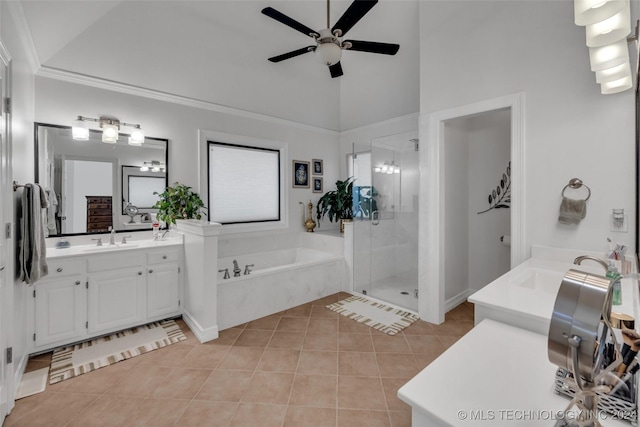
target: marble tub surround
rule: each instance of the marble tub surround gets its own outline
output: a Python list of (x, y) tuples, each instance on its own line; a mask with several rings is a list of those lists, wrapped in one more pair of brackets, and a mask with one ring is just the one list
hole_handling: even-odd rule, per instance
[[(580, 265), (573, 264), (573, 259), (582, 254), (594, 254), (581, 251), (553, 250), (553, 248), (544, 248), (540, 251), (533, 249), (532, 253), (542, 257), (533, 257), (508, 272), (469, 297), (469, 301), (475, 304), (475, 318), (476, 324), (487, 318), (499, 321), (545, 335), (548, 331), (558, 289), (565, 274), (570, 269), (601, 275), (605, 275), (603, 268), (597, 263), (587, 260)], [(613, 307), (613, 311), (629, 314), (638, 319), (638, 307), (633, 303), (638, 300), (638, 289), (635, 271), (635, 266), (632, 266), (633, 273), (621, 279), (623, 305)], [(604, 258), (603, 254), (599, 254), (599, 258)]]
[[(557, 367), (549, 362), (547, 354), (547, 334), (540, 334), (488, 319), (480, 323), (422, 371), (398, 390), (398, 397), (412, 407), (412, 423), (413, 427), (470, 426), (554, 426), (558, 411), (563, 411), (570, 402), (570, 398), (554, 393), (554, 380)], [(628, 422), (615, 420), (608, 416), (599, 420), (608, 427), (631, 426)]]

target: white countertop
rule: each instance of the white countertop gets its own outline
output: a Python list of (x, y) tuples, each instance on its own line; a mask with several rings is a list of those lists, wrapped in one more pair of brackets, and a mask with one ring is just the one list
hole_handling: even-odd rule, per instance
[[(581, 266), (567, 262), (536, 258), (531, 258), (471, 295), (468, 300), (476, 305), (477, 323), (485, 318), (490, 318), (521, 327), (540, 333), (547, 333), (552, 314), (556, 296), (564, 276), (569, 269), (588, 272), (604, 276), (603, 268), (598, 264), (588, 260), (584, 261)], [(621, 279), (623, 305), (613, 306), (612, 311), (629, 314), (638, 319), (638, 307), (634, 306), (633, 301), (637, 299), (636, 274)]]
[(118, 243), (114, 245), (109, 245), (108, 240), (103, 242), (102, 247), (95, 244), (87, 245), (73, 245), (67, 248), (62, 248), (48, 247), (46, 255), (48, 259), (85, 255), (111, 253), (118, 253), (131, 250), (146, 249), (176, 245), (182, 245), (183, 239), (180, 234), (179, 237), (163, 240), (156, 241), (151, 239), (139, 240), (130, 240), (125, 244)]
[[(557, 411), (563, 411), (570, 402), (569, 397), (554, 393), (554, 380), (557, 367), (548, 361), (547, 350), (547, 336), (518, 328), (491, 320), (484, 320), (406, 384), (398, 392), (398, 397), (413, 407), (413, 427), (458, 426), (553, 426), (557, 417)], [(600, 421), (608, 427), (624, 426), (629, 427), (630, 423), (611, 419), (606, 413)]]

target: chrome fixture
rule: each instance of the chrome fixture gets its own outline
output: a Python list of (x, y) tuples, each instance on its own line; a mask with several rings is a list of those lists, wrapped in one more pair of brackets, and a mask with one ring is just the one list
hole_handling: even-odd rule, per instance
[(589, 259), (598, 263), (604, 268), (605, 272), (605, 274), (608, 270), (608, 264), (603, 260), (597, 257), (588, 255), (583, 255), (575, 258), (573, 263), (576, 265), (581, 265), (582, 261)]
[(596, 82), (601, 84), (601, 94), (612, 94), (621, 92), (633, 88), (633, 81), (629, 55), (628, 43), (638, 42), (638, 28), (640, 21), (636, 23), (635, 35), (628, 37), (631, 32), (631, 25), (630, 2), (619, 0), (574, 0), (575, 24), (581, 26), (585, 26), (586, 38), (586, 44), (589, 49), (589, 53), (591, 70), (595, 73)]
[(150, 161), (146, 161), (142, 163), (144, 164), (140, 167), (140, 171), (143, 172), (151, 171), (152, 172), (165, 172), (166, 170), (166, 166), (165, 162), (160, 161), (156, 160), (152, 160)]
[(229, 269), (227, 268), (225, 269), (221, 269), (217, 271), (220, 272), (224, 272), (224, 276), (223, 279), (228, 279), (230, 278)]
[(241, 275), (241, 270), (239, 266), (237, 261), (235, 260), (233, 260), (233, 264), (234, 266), (233, 270), (234, 274), (234, 277), (240, 277)]
[(111, 226), (107, 229), (110, 231), (110, 238), (109, 245), (115, 245), (115, 237), (116, 233), (115, 229)]
[(414, 139), (410, 139), (410, 142), (414, 143), (414, 151), (419, 151), (419, 139), (415, 138)]
[[(565, 413), (577, 406), (578, 416), (563, 424), (555, 425), (574, 426), (601, 426), (596, 417), (599, 397), (598, 393), (606, 394), (610, 391), (609, 384), (601, 385), (611, 380), (608, 374), (623, 362), (610, 322), (612, 302), (610, 289), (611, 281), (607, 278), (571, 269), (567, 272), (562, 281), (555, 302), (548, 334), (548, 357), (550, 362), (573, 374), (573, 377), (564, 377), (565, 385), (576, 392)], [(613, 348), (614, 353), (612, 362), (606, 354), (608, 348)], [(593, 256), (583, 259), (594, 259)], [(609, 347), (606, 343), (614, 344)]]
[(74, 140), (81, 140), (85, 141), (89, 140), (89, 126), (87, 122), (97, 122), (103, 131), (102, 136), (102, 142), (115, 144), (118, 140), (120, 127), (122, 126), (131, 127), (132, 129), (128, 142), (130, 145), (139, 146), (144, 143), (144, 132), (139, 124), (133, 124), (121, 122), (116, 118), (102, 116), (98, 119), (84, 116), (77, 116), (76, 120), (72, 122), (72, 135)]
[(91, 240), (97, 241), (97, 242), (96, 246), (101, 246), (103, 245), (102, 240), (102, 238), (92, 238)]
[(131, 235), (124, 235), (126, 236), (122, 236), (122, 239), (121, 244), (127, 244), (127, 240), (125, 239), (130, 238), (131, 238)]
[(244, 275), (249, 275), (251, 271), (250, 267), (251, 268), (255, 266), (254, 264), (248, 264), (245, 266)]

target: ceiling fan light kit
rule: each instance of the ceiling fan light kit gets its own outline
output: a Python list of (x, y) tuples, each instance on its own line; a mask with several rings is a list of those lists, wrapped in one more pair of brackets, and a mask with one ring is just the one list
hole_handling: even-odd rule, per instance
[(381, 43), (377, 42), (341, 39), (377, 2), (377, 0), (354, 0), (333, 27), (330, 26), (329, 18), (330, 6), (329, 0), (327, 0), (327, 28), (316, 31), (270, 7), (264, 8), (262, 13), (294, 29), (315, 40), (316, 46), (309, 46), (269, 58), (269, 61), (276, 63), (288, 59), (313, 51), (320, 62), (328, 66), (332, 79), (343, 75), (342, 67), (340, 62), (343, 50), (349, 50), (389, 55), (395, 55), (399, 49), (399, 44)]

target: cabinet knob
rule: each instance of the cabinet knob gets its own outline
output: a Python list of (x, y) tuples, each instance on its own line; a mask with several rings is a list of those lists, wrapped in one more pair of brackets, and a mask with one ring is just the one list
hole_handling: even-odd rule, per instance
[(151, 269), (150, 268), (148, 272), (150, 273), (153, 273), (153, 270)]
[(167, 256), (165, 255), (164, 254), (162, 258), (164, 259), (167, 259)]
[(75, 284), (75, 285), (79, 285), (82, 283), (80, 281), (76, 281)]
[(138, 275), (142, 275), (143, 274), (140, 270), (138, 273)]
[(58, 272), (62, 272), (63, 270), (63, 268), (61, 267), (59, 267), (55, 270)]

